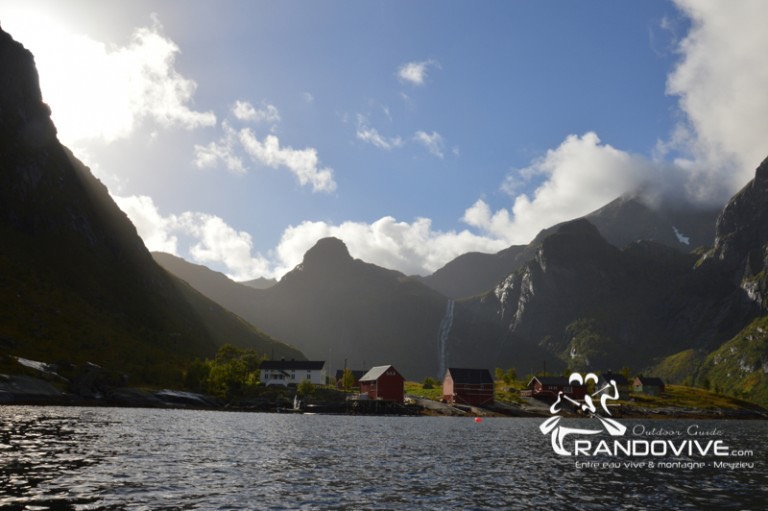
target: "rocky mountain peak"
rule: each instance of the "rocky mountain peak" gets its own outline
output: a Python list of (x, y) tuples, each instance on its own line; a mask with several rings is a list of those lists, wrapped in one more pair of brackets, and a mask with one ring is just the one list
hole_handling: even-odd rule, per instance
[(42, 147), (55, 140), (56, 130), (50, 118), (50, 108), (43, 102), (39, 84), (39, 79), (33, 55), (18, 42), (0, 28), (0, 67), (3, 71), (0, 75), (0, 137), (30, 149)]
[(303, 269), (312, 268), (321, 268), (336, 267), (353, 260), (344, 242), (337, 238), (333, 237), (327, 237), (320, 240), (309, 250), (305, 254), (302, 265)]

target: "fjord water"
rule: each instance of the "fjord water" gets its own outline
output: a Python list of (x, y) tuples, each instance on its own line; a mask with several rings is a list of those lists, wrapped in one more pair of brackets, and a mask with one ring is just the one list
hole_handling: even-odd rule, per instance
[(437, 510), (565, 509), (604, 510), (691, 509), (764, 509), (768, 498), (768, 449), (765, 445), (768, 423), (761, 421), (646, 421), (643, 426), (660, 432), (682, 430), (694, 423), (699, 431), (712, 431), (732, 449), (752, 450), (751, 456), (727, 459), (752, 462), (752, 468), (577, 468), (574, 458), (553, 455), (549, 439), (538, 430), (542, 419), (486, 419), (478, 422), (469, 418), (294, 415), (174, 410), (1, 406), (0, 411), (0, 509), (105, 510), (257, 509), (262, 510)]

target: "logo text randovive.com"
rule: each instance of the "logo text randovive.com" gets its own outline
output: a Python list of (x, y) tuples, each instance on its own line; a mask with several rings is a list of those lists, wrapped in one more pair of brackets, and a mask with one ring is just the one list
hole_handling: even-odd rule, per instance
[[(560, 391), (549, 411), (554, 415), (540, 425), (541, 433), (550, 436), (554, 452), (562, 456), (619, 456), (676, 457), (685, 456), (690, 458), (701, 456), (727, 457), (735, 454), (739, 455), (750, 454), (744, 451), (732, 451), (722, 439), (711, 438), (722, 433), (717, 430), (705, 430), (696, 425), (689, 426), (685, 432), (689, 438), (678, 438), (684, 435), (684, 431), (659, 428), (646, 429), (644, 425), (636, 425), (629, 432), (626, 426), (611, 417), (608, 402), (620, 399), (615, 380), (608, 381), (602, 387), (597, 388), (598, 378), (593, 372), (583, 376), (579, 373), (572, 373), (569, 378), (569, 384), (582, 387), (593, 383), (596, 389), (592, 394), (585, 393), (583, 399), (576, 399)], [(575, 409), (598, 421), (601, 427), (592, 429), (570, 427), (561, 423), (563, 417), (559, 415), (567, 401)], [(607, 432), (610, 438), (594, 441), (587, 437)], [(600, 411), (594, 402), (599, 398)], [(643, 436), (656, 438), (650, 439)]]

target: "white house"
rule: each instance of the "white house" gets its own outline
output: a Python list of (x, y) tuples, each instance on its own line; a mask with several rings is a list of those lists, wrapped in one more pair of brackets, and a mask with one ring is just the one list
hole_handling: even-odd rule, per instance
[(302, 380), (309, 380), (312, 384), (322, 385), (326, 384), (326, 373), (324, 361), (276, 360), (268, 360), (262, 362), (260, 368), (260, 381), (264, 386), (272, 385), (293, 386), (298, 385)]

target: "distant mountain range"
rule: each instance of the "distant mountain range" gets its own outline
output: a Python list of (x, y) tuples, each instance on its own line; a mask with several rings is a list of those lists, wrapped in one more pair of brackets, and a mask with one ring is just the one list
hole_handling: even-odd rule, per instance
[[(765, 330), (753, 324), (766, 314), (766, 275), (768, 195), (768, 162), (757, 169), (756, 178), (721, 211), (653, 208), (637, 198), (622, 197), (586, 217), (545, 229), (529, 245), (511, 247), (496, 254), (464, 254), (426, 278), (410, 277), (351, 258), (340, 239), (323, 239), (305, 255), (305, 261), (270, 289), (257, 290), (232, 282), (224, 276), (166, 254), (153, 254), (160, 264), (212, 298), (272, 334), (295, 345), (311, 357), (330, 359), (338, 367), (345, 358), (351, 365), (393, 363), (412, 379), (438, 375), (446, 366), (515, 367), (522, 374), (543, 371), (620, 369), (625, 366), (680, 382), (703, 384), (762, 401), (768, 364)], [(740, 356), (724, 356), (732, 343), (738, 343)]]
[[(584, 217), (595, 226), (606, 241), (617, 247), (624, 247), (635, 241), (653, 241), (683, 251), (688, 251), (694, 248), (711, 246), (714, 240), (716, 220), (720, 209), (683, 208), (667, 204), (650, 205), (639, 196), (623, 196)], [(533, 257), (544, 239), (557, 230), (558, 226), (543, 230), (529, 245), (512, 246), (495, 254), (469, 253), (458, 257), (427, 277), (423, 277), (422, 281), (431, 287), (452, 298), (462, 298), (476, 295), (486, 292)]]
[(156, 265), (127, 216), (114, 204), (107, 190), (73, 154), (58, 142), (48, 107), (42, 101), (32, 54), (0, 29), (0, 240), (0, 368), (13, 367), (13, 356), (63, 365), (95, 363), (106, 369), (125, 374), (131, 384), (180, 384), (183, 366), (194, 357), (212, 357), (224, 342), (284, 357), (303, 357), (300, 351), (270, 337)]
[(513, 246), (495, 254), (465, 253), (426, 278), (409, 276), (352, 258), (342, 241), (324, 238), (305, 254), (303, 262), (277, 282), (263, 281), (239, 284), (218, 273), (167, 254), (149, 254), (126, 216), (114, 204), (103, 185), (58, 141), (46, 106), (42, 102), (31, 54), (0, 30), (0, 252), (0, 369), (14, 356), (55, 363), (95, 363), (126, 374), (136, 382), (156, 384), (178, 383), (183, 366), (195, 357), (211, 356), (225, 342), (252, 348), (273, 358), (310, 358), (328, 361), (328, 369), (393, 364), (408, 380), (441, 375), (446, 367), (516, 368), (520, 375), (542, 371), (630, 369), (677, 382), (696, 383), (768, 405), (768, 159), (759, 166), (754, 179), (721, 210), (698, 210), (670, 204), (651, 204), (639, 197), (624, 196), (589, 215), (545, 229), (527, 246)]

